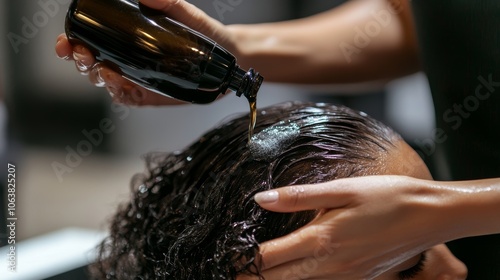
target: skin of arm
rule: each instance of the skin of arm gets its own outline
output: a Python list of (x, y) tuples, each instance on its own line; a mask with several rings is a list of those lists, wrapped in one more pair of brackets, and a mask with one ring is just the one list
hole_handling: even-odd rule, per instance
[[(183, 0), (140, 0), (143, 4), (162, 11), (168, 16), (210, 37), (235, 55), (240, 65), (244, 68), (252, 67), (258, 71), (270, 82), (301, 83), (311, 84), (324, 83), (349, 83), (379, 80), (388, 80), (414, 72), (419, 69), (416, 44), (410, 12), (407, 0), (352, 0), (339, 7), (311, 17), (295, 20), (273, 23), (241, 25), (224, 25), (209, 16), (193, 5)], [(93, 84), (106, 87), (112, 95), (115, 102), (133, 105), (167, 105), (180, 103), (146, 90), (126, 80), (108, 68), (97, 65), (94, 57), (87, 49), (80, 46), (71, 46), (64, 35), (59, 35), (56, 45), (56, 52), (59, 57), (74, 60), (79, 71), (87, 75)], [(356, 30), (363, 30), (368, 42), (362, 46), (356, 43)], [(348, 44), (357, 50), (350, 55), (346, 55), (340, 44)], [(139, 93), (144, 98), (131, 100), (130, 95)], [(377, 21), (374, 13), (385, 20)], [(372, 30), (371, 36), (366, 35), (366, 30)]]
[[(500, 233), (500, 222), (498, 214), (500, 211), (500, 178), (487, 179), (468, 181), (442, 182), (434, 182), (433, 187), (444, 192), (444, 200), (449, 199), (449, 216), (455, 218), (456, 226), (454, 239), (463, 237), (476, 236)], [(446, 193), (452, 194), (446, 198)]]
[[(263, 207), (272, 211), (289, 212), (313, 209), (325, 209), (325, 213), (321, 218), (291, 234), (278, 239), (266, 242), (260, 247), (266, 278), (281, 275), (291, 269), (293, 265), (315, 257), (318, 246), (318, 236), (331, 236), (334, 249), (326, 261), (319, 263), (314, 279), (328, 279), (338, 277), (342, 279), (372, 279), (404, 259), (406, 253), (412, 253), (423, 251), (435, 245), (459, 238), (499, 233), (500, 225), (498, 214), (500, 210), (500, 178), (469, 181), (442, 182), (402, 176), (369, 176), (354, 178), (342, 179), (311, 186), (290, 186), (256, 195), (256, 201)], [(239, 280), (250, 279), (242, 276)], [(390, 190), (398, 189), (396, 194)]]
[(352, 0), (338, 7), (310, 17), (282, 22), (245, 25), (228, 25), (231, 41), (226, 47), (238, 56), (238, 63), (245, 67), (252, 67), (260, 71), (267, 81), (278, 82), (315, 84), (322, 83), (350, 83), (377, 80), (388, 80), (412, 73), (419, 69), (417, 45), (410, 8), (407, 1), (367, 0)]

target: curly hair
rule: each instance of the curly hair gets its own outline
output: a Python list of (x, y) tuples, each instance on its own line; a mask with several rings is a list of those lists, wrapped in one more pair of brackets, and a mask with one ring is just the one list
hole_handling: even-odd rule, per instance
[(383, 166), (383, 157), (400, 137), (386, 126), (362, 113), (341, 106), (295, 102), (288, 102), (259, 110), (255, 130), (257, 132), (283, 121), (296, 124), (300, 129), (297, 137), (275, 156), (266, 160), (256, 160), (247, 145), (248, 116), (241, 116), (229, 121), (208, 132), (183, 151), (171, 153), (151, 153), (146, 158), (147, 172), (135, 176), (132, 182), (132, 196), (130, 202), (120, 206), (112, 221), (109, 236), (100, 246), (98, 261), (91, 266), (92, 276), (98, 279), (165, 279), (188, 280), (233, 279), (240, 273), (260, 275), (259, 243), (285, 235), (305, 225), (315, 217), (317, 211), (306, 211), (295, 213), (276, 213), (264, 210), (254, 202), (253, 197), (257, 192), (288, 185), (324, 182), (338, 178), (377, 174)]

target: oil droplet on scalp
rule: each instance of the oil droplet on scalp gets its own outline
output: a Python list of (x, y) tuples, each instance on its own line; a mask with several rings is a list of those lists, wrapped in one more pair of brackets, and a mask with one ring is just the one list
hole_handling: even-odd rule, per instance
[(248, 144), (248, 146), (252, 155), (255, 160), (267, 161), (271, 161), (283, 152), (300, 134), (300, 127), (295, 123), (282, 121), (275, 125), (267, 128), (252, 136)]

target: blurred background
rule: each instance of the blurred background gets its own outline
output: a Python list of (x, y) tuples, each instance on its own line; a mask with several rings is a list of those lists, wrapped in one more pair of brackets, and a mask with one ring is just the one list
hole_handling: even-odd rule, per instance
[[(6, 184), (7, 162), (16, 165), (16, 241), (24, 251), (18, 253), (18, 272), (4, 274), (3, 270), (7, 265), (0, 267), (0, 279), (7, 279), (78, 279), (67, 275), (82, 265), (81, 261), (65, 266), (56, 264), (50, 272), (34, 272), (23, 278), (16, 278), (25, 270), (35, 267), (35, 263), (23, 263), (23, 254), (38, 257), (33, 251), (56, 247), (50, 237), (57, 236), (59, 246), (70, 244), (87, 244), (89, 249), (105, 234), (107, 222), (118, 204), (128, 198), (130, 180), (133, 174), (144, 170), (142, 156), (151, 151), (175, 151), (184, 147), (229, 115), (248, 112), (247, 99), (230, 96), (210, 105), (187, 105), (175, 107), (157, 107), (135, 108), (114, 105), (104, 89), (91, 86), (86, 77), (78, 74), (73, 64), (57, 58), (54, 51), (57, 36), (64, 31), (64, 19), (70, 0), (0, 0), (0, 33), (4, 39), (0, 47), (0, 153), (4, 170), (0, 171), (2, 196), (0, 218), (6, 222)], [(431, 138), (434, 124), (432, 105), (425, 77), (420, 73), (392, 82), (386, 86), (353, 85), (333, 87), (310, 87), (265, 83), (259, 93), (258, 108), (289, 100), (304, 100), (340, 103), (363, 111), (391, 125), (418, 149), (419, 139)], [(210, 15), (226, 24), (277, 21), (307, 16), (338, 5), (345, 1), (282, 0), (268, 1), (264, 0), (240, 1), (215, 0), (209, 1), (191, 0)], [(102, 134), (102, 138), (96, 136), (102, 121), (110, 119), (112, 131)], [(6, 245), (8, 234), (6, 226), (0, 228), (0, 246)], [(94, 135), (93, 142), (87, 135)], [(46, 9), (50, 2), (52, 9)]]

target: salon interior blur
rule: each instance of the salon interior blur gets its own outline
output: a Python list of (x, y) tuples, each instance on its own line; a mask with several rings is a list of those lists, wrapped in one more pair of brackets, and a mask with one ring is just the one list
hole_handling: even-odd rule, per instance
[[(93, 258), (93, 248), (106, 234), (107, 222), (118, 204), (127, 199), (131, 177), (144, 169), (143, 155), (152, 151), (174, 151), (182, 148), (225, 118), (236, 113), (248, 112), (248, 104), (244, 98), (229, 96), (209, 105), (193, 105), (134, 108), (113, 104), (105, 89), (95, 87), (74, 69), (75, 65), (57, 58), (54, 49), (57, 36), (64, 31), (64, 19), (70, 0), (17, 0), (13, 1), (0, 1), (0, 31), (3, 39), (0, 48), (0, 118), (1, 198), (0, 220), (7, 225), (0, 227), (0, 279), (86, 279), (84, 268)], [(425, 147), (425, 141), (432, 138), (434, 122), (432, 104), (426, 79), (422, 74), (416, 74), (387, 84), (376, 82), (366, 84), (305, 86), (264, 83), (259, 92), (257, 106), (261, 107), (289, 100), (302, 100), (338, 103), (363, 111), (392, 126), (418, 150)], [(339, 5), (344, 1), (295, 0), (211, 1), (192, 0), (191, 2), (225, 24), (265, 22), (303, 17)], [(15, 166), (15, 207), (13, 216), (8, 210), (7, 189), (8, 163)], [(15, 240), (16, 272), (9, 271), (9, 240)], [(15, 229), (6, 226), (15, 220)], [(46, 8), (50, 1), (51, 9)]]

